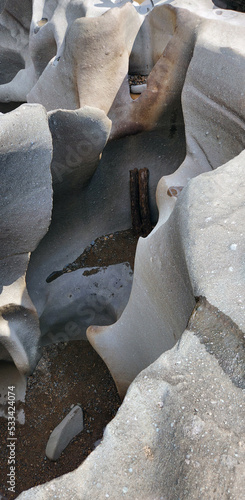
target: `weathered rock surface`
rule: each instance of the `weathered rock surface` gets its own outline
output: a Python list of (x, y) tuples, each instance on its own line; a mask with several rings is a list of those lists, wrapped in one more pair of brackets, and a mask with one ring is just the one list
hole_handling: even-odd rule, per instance
[(56, 461), (60, 456), (63, 451), (74, 437), (78, 434), (83, 430), (83, 412), (81, 406), (75, 405), (69, 413), (52, 432), (49, 438), (46, 448), (46, 454), (49, 459)]
[[(44, 281), (55, 269), (61, 269), (80, 255), (83, 249), (98, 236), (131, 227), (129, 189), (129, 169), (149, 167), (149, 194), (152, 222), (157, 221), (157, 209), (155, 201), (156, 185), (163, 174), (172, 174), (184, 159), (185, 152), (183, 120), (180, 105), (180, 95), (188, 60), (191, 55), (189, 44), (183, 70), (178, 71), (178, 88), (168, 94), (170, 114), (166, 113), (165, 104), (156, 112), (159, 102), (155, 104), (154, 120), (145, 119), (146, 124), (135, 130), (135, 123), (145, 115), (144, 106), (153, 111), (153, 102), (148, 99), (130, 121), (119, 93), (127, 105), (132, 103), (127, 77), (129, 67), (134, 70), (142, 64), (141, 70), (148, 71), (155, 64), (172, 35), (175, 16), (170, 7), (165, 8), (161, 19), (167, 34), (162, 36), (162, 27), (157, 23), (157, 35), (153, 32), (152, 54), (147, 54), (147, 64), (142, 58), (144, 43), (143, 39), (151, 29), (149, 24), (137, 38), (143, 19), (131, 4), (120, 8), (114, 8), (101, 17), (81, 17), (74, 22), (68, 22), (66, 41), (60, 60), (54, 66), (51, 60), (27, 99), (44, 103), (49, 111), (49, 120), (54, 142), (54, 154), (52, 166), (55, 200), (50, 231), (32, 258), (28, 273), (28, 290), (40, 315), (46, 318), (51, 286)], [(127, 137), (109, 142), (103, 152), (102, 158), (95, 172), (98, 157), (107, 141), (110, 123), (105, 113), (113, 118), (112, 127), (117, 127), (121, 119), (129, 124), (118, 133), (111, 133), (110, 138), (123, 135)], [(192, 37), (192, 31), (187, 21), (181, 24), (186, 37)], [(146, 128), (151, 130), (133, 136), (126, 135)], [(59, 285), (56, 281), (51, 288), (59, 295)], [(48, 21), (37, 34), (44, 33), (48, 28)], [(152, 91), (148, 94), (153, 98), (160, 93)], [(91, 51), (96, 57), (91, 66)], [(83, 59), (80, 53), (79, 46), (83, 46)], [(167, 92), (164, 86), (161, 97)], [(156, 24), (157, 16), (150, 23)], [(57, 23), (58, 10), (54, 15)], [(53, 110), (57, 107), (70, 109)], [(66, 194), (65, 205), (63, 196), (64, 190)], [(98, 125), (98, 135), (94, 129)], [(79, 105), (79, 110), (72, 110)], [(173, 58), (178, 57), (174, 51)]]
[(138, 373), (156, 359), (160, 353), (173, 347), (183, 332), (195, 303), (182, 248), (179, 230), (178, 213), (176, 209), (169, 220), (146, 238), (140, 238), (136, 252), (133, 285), (129, 301), (119, 320), (108, 327), (88, 327), (87, 336), (90, 342), (106, 363), (116, 383), (120, 393), (123, 397), (129, 385)]
[[(157, 214), (154, 200), (156, 183), (162, 174), (172, 174), (161, 180), (161, 198), (165, 198), (165, 221), (174, 207), (176, 197), (167, 195), (169, 187), (186, 185), (188, 178), (220, 165), (240, 152), (244, 145), (243, 110), (240, 105), (240, 91), (242, 87), (244, 64), (243, 48), (237, 50), (241, 45), (243, 29), (240, 15), (228, 11), (218, 16), (211, 1), (207, 0), (202, 2), (187, 2), (159, 5), (144, 17), (131, 5), (113, 9), (100, 16), (99, 9), (109, 10), (105, 4), (99, 6), (94, 18), (89, 16), (83, 3), (61, 2), (50, 10), (44, 1), (42, 15), (43, 19), (40, 25), (41, 10), (34, 6), (31, 37), (30, 45), (34, 61), (41, 66), (35, 70), (39, 80), (28, 98), (42, 102), (50, 111), (50, 121), (54, 142), (54, 157), (52, 166), (56, 193), (70, 190), (64, 207), (63, 198), (57, 202), (53, 215), (53, 224), (48, 237), (33, 258), (33, 263), (28, 276), (30, 292), (35, 304), (39, 301), (45, 302), (50, 287), (45, 284), (46, 277), (57, 267), (61, 268), (80, 254), (82, 249), (98, 235), (129, 227), (130, 217), (127, 172), (124, 166), (130, 156), (129, 169), (137, 165), (150, 167), (150, 201), (154, 221)], [(53, 110), (57, 107), (74, 108), (84, 105), (96, 106), (108, 114), (112, 121), (111, 138), (146, 130), (136, 136), (124, 137), (124, 142), (111, 142), (106, 149), (104, 157), (90, 183), (82, 192), (78, 191), (78, 178), (82, 174), (80, 186), (90, 178), (95, 170), (98, 157), (108, 137), (109, 124), (98, 110), (98, 126), (104, 128), (99, 146), (92, 141), (92, 160), (87, 147), (77, 151), (79, 127), (71, 134), (70, 130), (80, 123), (85, 111)], [(150, 73), (147, 82), (147, 88), (136, 102), (131, 100), (127, 76), (128, 70)], [(180, 101), (181, 91), (182, 98), (188, 150), (186, 159), (179, 168), (186, 151), (180, 142), (182, 131)], [(227, 51), (222, 51), (217, 60), (217, 49), (220, 45), (225, 30), (232, 57)], [(236, 97), (232, 95), (233, 73), (237, 75)], [(57, 50), (56, 59), (45, 48), (48, 44)], [(223, 66), (229, 66), (229, 79), (222, 78)], [(147, 139), (149, 148), (140, 158), (140, 151)], [(95, 53), (98, 63), (91, 68), (91, 52)], [(66, 134), (70, 138), (66, 148), (62, 147)], [(155, 150), (166, 133), (168, 138)], [(85, 47), (81, 61), (80, 48), (81, 44)], [(202, 114), (198, 108), (200, 98), (202, 103)], [(210, 41), (215, 26), (215, 35), (211, 45)], [(117, 176), (122, 164), (125, 171)], [(220, 107), (220, 94), (225, 96)], [(144, 51), (146, 40), (150, 48)], [(162, 165), (167, 160), (166, 170)], [(47, 59), (42, 61), (41, 55)]]
[[(28, 96), (28, 101), (44, 103), (47, 110), (58, 108), (75, 109), (87, 105), (100, 108), (108, 113), (114, 99), (127, 74), (129, 55), (136, 35), (142, 21), (132, 5), (126, 4), (123, 8), (112, 8), (101, 17), (81, 17), (75, 20), (66, 33), (66, 41), (62, 55), (55, 65), (52, 59), (44, 70), (37, 83)], [(80, 47), (84, 47), (82, 57)], [(91, 52), (93, 56), (93, 63), (91, 63)]]
[(8, 0), (1, 0), (0, 3), (0, 13), (2, 13), (2, 12), (5, 7), (6, 1)]
[[(128, 3), (120, 8), (116, 7), (98, 17), (79, 17), (67, 29), (64, 50), (59, 58), (53, 59), (47, 64), (36, 84), (28, 95), (28, 102), (40, 102), (49, 110), (57, 108), (75, 109), (87, 105), (100, 108), (106, 112), (112, 121), (111, 137), (119, 137), (160, 126), (165, 112), (177, 114), (180, 96), (189, 62), (192, 56), (196, 26), (200, 21), (195, 14), (166, 4), (157, 7), (145, 17), (138, 13), (136, 7)], [(128, 81), (128, 71), (149, 75), (147, 88), (136, 102), (131, 99)], [(81, 45), (83, 49), (83, 55), (81, 60), (80, 53)], [(93, 53), (93, 64), (91, 64), (91, 53)], [(46, 29), (50, 23), (47, 23), (42, 30)], [(161, 78), (164, 73), (167, 78)]]
[(86, 185), (93, 175), (99, 162), (101, 154), (105, 146), (108, 139), (111, 127), (111, 122), (102, 110), (86, 106), (75, 111), (67, 110), (57, 110), (49, 112), (49, 126), (52, 134), (53, 144), (53, 155), (51, 168), (55, 193), (62, 191), (62, 192)]
[(206, 350), (217, 358), (220, 365), (224, 371), (230, 378), (235, 385), (243, 389), (245, 388), (245, 338), (244, 334), (234, 322), (217, 308), (211, 305), (205, 298), (201, 297), (198, 301), (194, 309), (188, 324), (188, 329), (195, 333), (199, 338), (201, 343), (205, 345)]
[[(60, 0), (53, 2), (43, 0), (39, 2), (28, 0), (23, 0), (20, 4), (14, 0), (7, 0), (0, 5), (1, 18), (0, 24), (2, 28), (0, 37), (1, 55), (1, 66), (4, 71), (1, 72), (0, 98), (1, 102), (18, 101), (26, 101), (26, 96), (36, 83), (42, 72), (53, 57), (59, 58), (64, 46), (64, 40), (67, 28), (78, 17), (86, 15), (99, 16), (112, 5), (110, 1), (108, 6), (99, 5), (99, 9), (92, 3), (87, 4), (82, 1)], [(12, 65), (8, 65), (11, 58)]]
[[(33, 254), (28, 273), (28, 290), (43, 324), (43, 342), (59, 340), (61, 321), (68, 336), (77, 332), (69, 322), (80, 299), (94, 293), (95, 282), (79, 291), (80, 271), (63, 276), (51, 284), (45, 282), (49, 274), (75, 260), (87, 245), (99, 235), (128, 228), (130, 224), (129, 169), (147, 167), (150, 171), (150, 203), (154, 223), (157, 219), (155, 188), (160, 177), (157, 193), (159, 220), (153, 232), (138, 244), (133, 289), (127, 306), (120, 317), (125, 300), (125, 292), (112, 299), (109, 268), (102, 274), (109, 277), (104, 283), (111, 296), (102, 313), (117, 321), (114, 325), (88, 328), (88, 338), (110, 368), (122, 397), (137, 374), (141, 372), (128, 391), (119, 414), (106, 429), (104, 440), (77, 471), (23, 494), (20, 498), (138, 498), (159, 500), (228, 498), (241, 500), (245, 487), (244, 467), (245, 455), (244, 428), (244, 282), (243, 278), (244, 162), (244, 83), (245, 59), (243, 14), (215, 9), (211, 0), (160, 1), (153, 11), (151, 1), (139, 6), (128, 4), (119, 9), (109, 1), (97, 4), (66, 0), (34, 2), (30, 37), (28, 33), (29, 23), (10, 0), (5, 3), (0, 23), (6, 30), (6, 42), (0, 37), (3, 59), (12, 57), (13, 65), (1, 76), (0, 101), (26, 99), (44, 104), (49, 111), (49, 121), (54, 143), (53, 173), (63, 178), (54, 179), (56, 198), (50, 230)], [(34, 307), (25, 288), (25, 274), (29, 253), (45, 233), (49, 222), (51, 195), (38, 206), (41, 223), (35, 211), (35, 226), (41, 233), (33, 232), (30, 249), (10, 219), (7, 226), (14, 228), (11, 238), (20, 241), (20, 251), (16, 253), (14, 244), (4, 255), (6, 266), (12, 272), (5, 275), (2, 323), (2, 357), (7, 363), (13, 359), (18, 369), (26, 373), (37, 360), (38, 321)], [(146, 88), (137, 100), (131, 100), (128, 72), (148, 75)], [(12, 210), (13, 220), (24, 222), (25, 215)], [(197, 296), (202, 296), (184, 333)], [(90, 137), (96, 126), (99, 132), (98, 143)], [(51, 140), (49, 135), (43, 159), (47, 160)], [(51, 192), (50, 181), (46, 172), (42, 180)], [(31, 332), (32, 346), (24, 341), (26, 332)], [(97, 168), (97, 162), (110, 134), (110, 139)], [(80, 146), (78, 141), (85, 128), (88, 133)], [(22, 152), (27, 156), (32, 149), (29, 144)], [(86, 141), (92, 141), (92, 148), (86, 150)], [(183, 134), (185, 124), (186, 156)], [(91, 301), (84, 305), (90, 312)]]
[(1, 247), (0, 282), (1, 286), (0, 305), (0, 354), (1, 364), (0, 368), (1, 380), (0, 414), (6, 416), (7, 400), (7, 393), (9, 385), (15, 386), (15, 397), (19, 404), (16, 416), (20, 423), (24, 423), (24, 413), (19, 403), (24, 401), (26, 384), (26, 375), (34, 369), (40, 356), (39, 347), (40, 332), (38, 315), (26, 289), (25, 275), (29, 260), (30, 252), (34, 250), (46, 232), (50, 223), (52, 204), (52, 192), (50, 166), (52, 154), (52, 140), (48, 125), (47, 113), (41, 105), (23, 105), (16, 111), (0, 116), (1, 130), (0, 134), (1, 138), (0, 164), (1, 174), (1, 200), (0, 204), (1, 216)]
[(50, 165), (52, 154), (52, 140), (48, 125), (47, 113), (43, 107), (37, 104), (33, 105), (23, 105), (13, 112), (0, 116), (1, 130), (1, 146), (0, 157), (1, 179), (1, 249), (0, 280), (1, 286), (0, 307), (0, 359), (14, 363), (19, 371), (24, 374), (29, 373), (35, 366), (39, 355), (38, 344), (40, 334), (38, 316), (26, 288), (25, 275), (29, 260), (30, 252), (34, 250), (47, 231), (50, 222), (52, 205), (52, 191)]
[[(39, 341), (40, 333), (38, 316), (35, 308), (27, 292), (25, 277), (30, 255), (47, 231), (51, 219), (52, 199), (52, 190), (50, 166), (52, 155), (52, 140), (48, 125), (48, 118), (45, 109), (39, 104), (23, 105), (16, 111), (0, 116), (1, 132), (0, 168), (1, 172), (1, 199), (0, 203), (1, 219), (0, 282), (1, 286), (0, 305), (0, 339), (1, 381), (1, 391), (0, 408), (1, 414), (5, 414), (6, 398), (7, 389), (9, 385), (15, 386), (16, 401), (23, 401), (25, 392), (25, 375), (31, 372), (35, 367), (40, 356), (39, 349)], [(22, 410), (16, 414), (20, 422), (24, 423), (24, 414)]]
[(205, 500), (226, 498), (227, 494), (234, 500), (240, 500), (243, 496), (245, 484), (244, 464), (245, 460), (244, 407), (245, 403), (243, 391), (235, 386), (221, 368), (216, 358), (208, 353), (197, 337), (188, 329), (174, 348), (163, 355), (139, 375), (131, 386), (117, 415), (106, 428), (103, 441), (78, 469), (60, 478), (22, 493), (18, 498), (22, 500), (28, 499), (45, 500), (57, 497), (66, 499), (71, 498), (83, 500), (108, 498), (119, 499), (123, 498), (169, 500), (184, 499)]
[(88, 339), (107, 364), (122, 396), (126, 391), (127, 387), (137, 374), (157, 358), (159, 353), (171, 348), (176, 342), (184, 330), (194, 303), (194, 296), (205, 296), (212, 305), (217, 307), (234, 321), (243, 332), (245, 331), (244, 316), (244, 303), (245, 291), (242, 267), (244, 251), (244, 226), (243, 222), (245, 215), (244, 200), (245, 196), (244, 185), (241, 181), (243, 176), (245, 152), (213, 172), (205, 173), (191, 180), (187, 186), (181, 193), (173, 212), (165, 224), (160, 220), (165, 218), (165, 211), (161, 204), (161, 187), (159, 187), (158, 196), (160, 215), (158, 225), (148, 237), (139, 241), (136, 253), (134, 280), (130, 299), (120, 319), (114, 324), (108, 327), (89, 327), (87, 333)]
[(245, 210), (244, 201), (245, 197), (244, 172), (245, 150), (240, 155), (213, 172), (205, 173), (190, 181), (179, 200), (178, 209), (180, 216), (181, 235), (189, 274), (195, 296), (205, 296), (209, 302), (231, 318), (240, 329), (245, 333), (245, 320), (244, 316), (245, 300), (245, 283), (243, 277), (243, 267), (245, 246), (244, 239), (244, 224)]
[[(73, 185), (72, 169), (65, 163), (60, 166), (53, 162), (55, 200), (52, 215), (52, 220), (49, 231), (38, 247), (36, 251), (32, 253), (27, 275), (27, 284), (29, 293), (42, 321), (47, 317), (50, 328), (52, 322), (52, 332), (63, 331), (59, 324), (53, 329), (55, 320), (60, 314), (65, 323), (71, 320), (69, 308), (75, 310), (76, 306), (69, 297), (78, 285), (77, 272), (67, 274), (50, 283), (46, 283), (46, 279), (51, 273), (64, 267), (75, 260), (91, 242), (99, 236), (106, 235), (131, 227), (130, 195), (129, 170), (133, 168), (141, 168), (145, 165), (149, 170), (149, 197), (152, 221), (156, 222), (158, 214), (155, 198), (156, 185), (161, 176), (172, 172), (176, 169), (184, 158), (184, 146), (183, 123), (179, 122), (175, 133), (172, 138), (169, 133), (164, 137), (165, 128), (119, 139), (107, 143), (96, 171), (87, 185)], [(90, 296), (92, 277), (83, 277), (83, 289), (81, 296)], [(109, 292), (115, 292), (113, 282), (109, 282), (111, 271), (97, 275), (94, 281), (98, 283), (97, 278), (103, 274)], [(120, 307), (116, 306), (116, 312), (126, 305), (125, 299), (130, 291), (127, 285), (121, 297), (122, 301)], [(124, 265), (120, 269), (123, 274), (116, 273), (121, 282), (125, 284), (124, 275)], [(67, 319), (64, 318), (63, 297), (67, 299)], [(94, 310), (94, 301), (89, 305), (87, 299), (85, 304), (90, 310)], [(78, 169), (82, 172), (86, 161), (86, 155)], [(55, 301), (55, 305), (51, 305), (51, 296)], [(115, 309), (113, 299), (111, 305), (111, 310)], [(66, 291), (63, 295), (61, 287), (65, 287)], [(58, 302), (56, 298), (62, 294), (62, 298)], [(52, 319), (52, 306), (55, 313)], [(116, 297), (120, 298), (117, 291)], [(116, 318), (113, 312), (114, 322)]]
[(161, 197), (165, 199), (165, 206), (166, 220), (171, 210), (176, 197), (169, 201), (168, 190), (171, 186), (185, 186), (189, 179), (203, 172), (215, 169), (236, 156), (245, 148), (245, 108), (243, 96), (244, 92), (243, 84), (245, 77), (245, 54), (244, 45), (242, 41), (244, 36), (244, 19), (243, 14), (227, 11), (201, 9), (202, 2), (196, 12), (199, 14), (199, 24), (193, 50), (192, 58), (188, 67), (181, 97), (185, 126), (187, 154), (185, 160), (175, 172), (161, 180)]
[(29, 51), (29, 30), (31, 19), (31, 14), (32, 6), (30, 0), (24, 0), (20, 3), (13, 0), (0, 1), (0, 45), (1, 49), (0, 54), (0, 101), (4, 102), (15, 101), (26, 101), (26, 95), (35, 83), (33, 72), (33, 67)]
[[(40, 325), (42, 336), (40, 340), (41, 344), (49, 344), (55, 342), (62, 342), (79, 339), (86, 338), (86, 330), (91, 323), (97, 323), (103, 325), (107, 325), (113, 323), (119, 318), (127, 304), (129, 298), (132, 285), (133, 273), (128, 263), (122, 263), (102, 268), (96, 268), (92, 269), (84, 268), (66, 274), (49, 284), (47, 288), (49, 292), (44, 306), (40, 299), (38, 303), (39, 308)], [(60, 298), (57, 302), (57, 296)]]

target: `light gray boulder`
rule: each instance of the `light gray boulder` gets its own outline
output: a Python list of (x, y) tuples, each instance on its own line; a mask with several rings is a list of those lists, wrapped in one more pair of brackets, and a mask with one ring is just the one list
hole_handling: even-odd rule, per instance
[(244, 228), (245, 207), (244, 203), (245, 195), (244, 173), (245, 151), (221, 167), (212, 172), (205, 173), (190, 181), (179, 200), (178, 207), (179, 212), (182, 243), (185, 250), (185, 257), (194, 295), (206, 297), (210, 304), (216, 307), (233, 320), (241, 330), (245, 333), (245, 319), (244, 315), (245, 303), (245, 283), (243, 277), (243, 262), (245, 249)]
[(56, 461), (67, 446), (73, 438), (83, 430), (83, 412), (81, 406), (75, 405), (69, 413), (52, 432), (50, 436), (47, 444), (45, 453), (47, 457), (51, 460)]
[[(187, 71), (181, 97), (185, 125), (186, 141), (186, 158), (175, 172), (161, 180), (161, 197), (165, 199), (166, 220), (171, 211), (176, 198), (169, 199), (168, 190), (171, 186), (185, 186), (189, 179), (203, 172), (215, 169), (232, 159), (245, 149), (245, 114), (244, 95), (245, 63), (245, 51), (243, 42), (244, 34), (244, 13), (215, 9), (207, 9), (204, 2), (198, 2), (198, 23), (197, 34), (193, 48), (192, 58)], [(195, 7), (195, 2), (188, 2), (191, 10)]]
[(0, 39), (1, 55), (0, 59), (1, 63), (0, 82), (0, 102), (19, 101), (26, 101), (27, 95), (35, 85), (41, 74), (52, 58), (56, 57), (57, 62), (64, 48), (64, 41), (68, 27), (75, 19), (86, 15), (94, 17), (99, 15), (115, 5), (108, 0), (97, 5), (92, 2), (88, 2), (73, 0), (60, 0), (53, 2), (46, 0), (37, 1), (25, 0), (18, 2), (14, 0), (8, 0), (0, 2), (0, 24), (1, 28)]
[(47, 231), (51, 219), (52, 199), (52, 188), (50, 166), (52, 155), (52, 140), (48, 125), (47, 113), (43, 107), (37, 104), (33, 105), (23, 105), (15, 111), (0, 116), (1, 130), (1, 145), (0, 158), (1, 180), (1, 200), (0, 204), (1, 216), (1, 249), (0, 282), (1, 286), (0, 307), (0, 359), (13, 362), (21, 373), (26, 374), (33, 370), (38, 358), (38, 343), (40, 334), (38, 316), (26, 288), (25, 275), (29, 260), (30, 254), (36, 247)]
[(32, 12), (32, 0), (23, 0), (21, 3), (14, 0), (7, 0), (0, 3), (0, 71), (0, 102), (19, 101), (26, 101), (26, 95), (35, 83), (34, 70), (29, 51), (29, 30)]
[(111, 126), (111, 122), (102, 110), (85, 106), (82, 108), (74, 111), (68, 110), (56, 110), (48, 112), (49, 120), (49, 126), (52, 134), (53, 146), (53, 155), (51, 169), (52, 173), (54, 190), (55, 194), (86, 185), (93, 175), (99, 162), (103, 150), (109, 137)]
[(114, 6), (114, 4), (108, 0), (97, 3), (93, 1), (89, 2), (82, 0), (59, 0), (55, 2), (50, 2), (47, 0), (42, 0), (33, 4), (33, 11), (30, 29), (30, 52), (34, 67), (37, 80), (51, 60), (54, 66), (58, 63), (60, 58), (63, 54), (65, 45), (65, 38), (70, 26), (77, 18), (90, 17), (100, 17), (105, 11)]
[[(129, 57), (136, 35), (143, 20), (138, 14), (133, 6), (128, 3), (121, 8), (116, 7), (109, 10), (102, 16), (96, 17), (80, 17), (74, 20), (67, 29), (65, 33), (65, 43), (59, 56), (50, 60), (37, 82), (27, 97), (28, 102), (39, 102), (45, 105), (46, 109), (50, 111), (57, 108), (74, 109), (87, 105), (102, 109), (107, 114), (127, 74)], [(83, 49), (83, 57), (80, 56), (81, 45)], [(90, 60), (93, 53), (93, 61)], [(48, 27), (48, 22), (44, 28)]]

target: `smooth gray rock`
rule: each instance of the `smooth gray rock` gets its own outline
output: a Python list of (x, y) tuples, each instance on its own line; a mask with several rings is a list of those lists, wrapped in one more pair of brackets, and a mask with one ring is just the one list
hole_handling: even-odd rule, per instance
[(245, 282), (243, 278), (243, 262), (245, 249), (244, 232), (245, 207), (244, 203), (245, 195), (244, 173), (245, 151), (221, 167), (212, 172), (208, 172), (190, 181), (179, 200), (178, 205), (179, 220), (185, 256), (193, 290), (195, 296), (204, 296), (213, 305), (233, 320), (241, 330), (245, 333), (245, 305), (244, 301), (245, 295)]
[[(33, 251), (39, 242), (46, 233), (51, 219), (52, 197), (52, 191), (50, 165), (52, 156), (52, 140), (48, 125), (47, 114), (43, 106), (36, 104), (24, 104), (16, 110), (0, 116), (1, 129), (0, 133), (1, 143), (0, 155), (1, 169), (1, 197), (0, 208), (2, 215), (1, 225), (0, 254), (1, 259), (15, 255), (20, 256)], [(1, 284), (5, 284), (3, 280), (8, 279), (9, 269), (1, 278)]]
[[(185, 122), (186, 144), (186, 156), (183, 162), (175, 172), (169, 176), (165, 176), (161, 181), (161, 196), (165, 203), (165, 221), (173, 208), (173, 198), (170, 203), (168, 189), (172, 186), (185, 186), (190, 179), (206, 171), (210, 171), (224, 164), (242, 152), (245, 147), (245, 106), (243, 97), (244, 93), (245, 67), (244, 26), (244, 14), (227, 10), (212, 9), (213, 5), (208, 7), (207, 2), (193, 0), (189, 1), (183, 0), (180, 5), (192, 11), (196, 9), (197, 19), (196, 32), (197, 36), (193, 42), (191, 60), (187, 70), (181, 96), (182, 108)], [(226, 33), (226, 41), (224, 46), (224, 33)], [(224, 76), (224, 66), (227, 70)], [(173, 5), (180, 3), (176, 0)]]
[(29, 46), (29, 30), (32, 12), (32, 2), (29, 0), (24, 0), (20, 2), (13, 0), (1, 1), (0, 4), (0, 82), (0, 102), (21, 101), (26, 101), (26, 94), (31, 89), (35, 82), (33, 65), (30, 59)]
[(0, 3), (0, 12), (1, 14), (4, 9), (7, 1), (7, 0), (1, 0)]
[(133, 94), (140, 94), (144, 91), (146, 90), (147, 86), (147, 84), (143, 84), (141, 85), (131, 85), (130, 89)]
[(48, 113), (49, 119), (49, 126), (52, 134), (53, 144), (53, 155), (51, 168), (53, 180), (54, 192), (59, 193), (66, 191), (86, 185), (93, 175), (99, 162), (103, 150), (107, 142), (110, 132), (111, 126), (111, 122), (102, 110), (87, 106), (74, 111), (70, 110), (56, 110)]
[[(49, 108), (87, 104), (109, 110), (113, 125), (112, 138), (122, 136), (124, 140), (109, 144), (105, 155), (89, 186), (81, 192), (70, 192), (65, 201), (60, 200), (54, 211), (54, 222), (50, 232), (33, 257), (29, 285), (36, 304), (45, 303), (49, 290), (44, 281), (46, 276), (57, 267), (61, 268), (78, 255), (78, 247), (84, 246), (101, 233), (125, 227), (130, 219), (126, 182), (128, 169), (139, 165), (140, 138), (164, 137), (175, 130), (181, 90), (187, 142), (187, 158), (175, 174), (174, 165), (180, 165), (185, 148), (173, 141), (169, 149), (164, 145), (160, 152), (168, 153), (159, 160), (154, 145), (143, 151), (143, 160), (150, 164), (155, 180), (158, 167), (162, 169), (163, 157), (172, 165), (173, 177), (161, 180), (158, 191), (159, 222), (153, 233), (138, 246), (134, 288), (128, 305), (117, 324), (102, 330), (94, 328), (98, 351), (105, 332), (105, 341), (101, 351), (104, 358), (108, 356), (115, 377), (124, 391), (137, 373), (181, 337), (194, 302), (194, 295), (205, 295), (210, 302), (212, 321), (199, 324), (191, 324), (177, 345), (139, 375), (133, 383), (117, 416), (107, 428), (103, 442), (79, 469), (70, 474), (23, 494), (21, 498), (74, 498), (80, 499), (121, 498), (174, 500), (178, 499), (205, 500), (225, 498), (240, 500), (245, 493), (244, 464), (245, 460), (243, 371), (244, 301), (242, 223), (244, 219), (244, 189), (241, 181), (243, 177), (244, 153), (232, 164), (224, 165), (244, 149), (244, 23), (241, 14), (218, 12), (209, 0), (176, 0), (153, 10), (139, 29), (140, 20), (128, 5), (123, 13), (110, 13), (99, 21), (80, 19), (70, 26), (65, 37), (65, 8), (60, 16), (61, 30), (57, 31), (58, 22), (49, 23), (60, 55), (48, 63), (29, 99), (45, 99)], [(140, 37), (146, 44), (146, 51), (141, 51), (153, 72), (148, 77), (148, 88), (136, 102), (131, 102), (127, 80), (128, 62), (132, 69), (137, 67), (133, 51), (129, 54), (132, 41), (139, 55)], [(116, 44), (98, 45), (95, 33), (106, 39), (108, 24), (112, 38), (117, 31), (122, 61), (115, 56), (118, 72), (108, 81), (108, 65), (104, 65), (107, 48), (114, 50)], [(92, 47), (101, 66), (100, 77), (96, 80), (98, 69), (79, 66), (76, 74), (72, 63), (80, 54), (77, 46), (81, 40), (89, 40), (86, 60), (90, 61)], [(189, 184), (182, 194), (171, 216), (177, 196), (167, 193), (171, 185), (177, 194), (192, 176), (223, 165), (215, 174), (205, 174)], [(213, 321), (216, 314), (228, 316), (229, 326)], [(126, 31), (136, 39), (124, 42), (122, 33), (126, 23)], [(155, 217), (154, 186), (152, 182), (150, 195)], [(171, 117), (172, 125), (163, 127), (163, 116)], [(151, 132), (128, 137), (123, 137), (146, 129)], [(48, 23), (36, 34), (48, 33)], [(89, 36), (83, 34), (87, 27)]]
[(51, 460), (56, 461), (72, 439), (83, 430), (83, 412), (81, 406), (75, 405), (69, 413), (52, 432), (49, 438), (46, 448), (46, 453), (47, 457)]
[[(49, 284), (49, 293), (45, 303), (39, 303), (40, 307), (38, 311), (40, 319), (40, 326), (42, 333), (41, 344), (50, 344), (54, 342), (62, 342), (79, 339), (86, 339), (86, 330), (91, 323), (97, 323), (103, 325), (107, 325), (115, 322), (121, 315), (126, 305), (129, 298), (132, 285), (133, 273), (128, 263), (122, 263), (103, 268), (87, 269), (83, 268), (66, 274)], [(90, 276), (85, 274), (90, 272)], [(60, 298), (57, 302), (57, 296)]]
[(0, 283), (1, 287), (0, 304), (0, 359), (14, 362), (20, 373), (28, 373), (34, 368), (39, 355), (38, 348), (38, 342), (40, 334), (38, 316), (26, 289), (25, 276), (30, 254), (36, 247), (48, 230), (51, 217), (52, 201), (52, 185), (50, 167), (52, 155), (52, 140), (48, 125), (47, 113), (41, 105), (28, 105), (21, 105), (18, 109), (0, 117), (1, 131), (0, 130), (1, 146), (0, 153), (1, 193), (0, 210), (1, 214), (0, 257)]

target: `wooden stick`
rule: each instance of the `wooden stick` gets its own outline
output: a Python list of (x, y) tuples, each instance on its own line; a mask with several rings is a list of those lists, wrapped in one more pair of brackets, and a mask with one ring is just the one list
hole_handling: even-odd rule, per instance
[(141, 220), (140, 215), (139, 194), (139, 179), (138, 170), (136, 167), (134, 170), (130, 170), (130, 189), (131, 209), (131, 213), (133, 232), (134, 230), (135, 235), (140, 235), (141, 233)]
[(149, 174), (149, 170), (146, 168), (144, 168), (139, 170), (139, 194), (140, 212), (142, 224), (141, 227), (141, 231), (143, 236), (147, 236), (151, 231), (152, 230), (152, 226), (150, 217), (149, 198), (148, 188)]

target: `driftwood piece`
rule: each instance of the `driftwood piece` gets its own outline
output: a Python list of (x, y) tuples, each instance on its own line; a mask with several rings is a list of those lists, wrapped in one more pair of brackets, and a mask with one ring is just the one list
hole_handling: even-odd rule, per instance
[(141, 233), (141, 219), (140, 215), (139, 194), (139, 179), (138, 170), (136, 167), (134, 170), (130, 170), (130, 188), (131, 210), (132, 225), (135, 236), (136, 235), (140, 235)]
[(151, 232), (152, 228), (150, 216), (149, 197), (148, 187), (149, 175), (149, 170), (145, 168), (138, 170), (136, 167), (134, 170), (130, 170), (130, 188), (131, 210), (132, 224), (133, 230), (135, 235), (139, 235), (146, 236)]
[(143, 236), (147, 236), (151, 232), (152, 228), (150, 216), (149, 197), (148, 187), (149, 179), (149, 171), (147, 168), (139, 169), (139, 201), (140, 205), (141, 225), (141, 231)]

